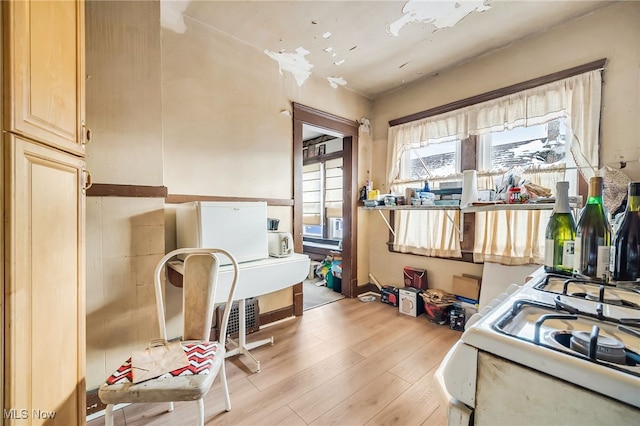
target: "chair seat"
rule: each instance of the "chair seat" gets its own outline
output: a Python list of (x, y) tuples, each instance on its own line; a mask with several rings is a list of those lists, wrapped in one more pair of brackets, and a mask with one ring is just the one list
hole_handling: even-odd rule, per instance
[(218, 342), (200, 341), (186, 341), (181, 343), (189, 361), (189, 366), (172, 371), (156, 378), (133, 384), (130, 358), (111, 375), (99, 389), (99, 397), (103, 403), (109, 404), (145, 402), (165, 402), (198, 400), (206, 395), (221, 366), (225, 356), (225, 349)]

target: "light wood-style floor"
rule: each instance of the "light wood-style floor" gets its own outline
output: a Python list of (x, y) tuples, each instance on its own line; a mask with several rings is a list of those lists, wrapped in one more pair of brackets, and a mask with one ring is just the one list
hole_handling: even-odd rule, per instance
[[(429, 322), (424, 315), (414, 318), (398, 313), (398, 309), (378, 302), (363, 303), (356, 299), (344, 299), (303, 312), (303, 317), (286, 320), (249, 335), (248, 340), (274, 336), (275, 344), (256, 348), (251, 352), (261, 363), (261, 373), (253, 373), (244, 365), (244, 355), (227, 359), (227, 375), (231, 394), (232, 410), (226, 413), (222, 396), (222, 386), (217, 378), (205, 402), (205, 424), (210, 425), (396, 425), (423, 425), (436, 426), (446, 424), (446, 412), (440, 390), (432, 376), (444, 355), (460, 336), (460, 332)], [(166, 404), (137, 404), (128, 406), (115, 412), (116, 425), (193, 425), (197, 409), (197, 403), (177, 403), (174, 412), (166, 412)], [(104, 425), (103, 417), (89, 421), (88, 426)]]

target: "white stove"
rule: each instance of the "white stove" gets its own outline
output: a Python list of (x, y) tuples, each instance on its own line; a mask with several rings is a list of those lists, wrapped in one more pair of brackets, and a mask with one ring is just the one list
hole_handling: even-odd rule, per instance
[(523, 424), (596, 424), (599, 415), (608, 424), (636, 424), (640, 412), (640, 287), (628, 283), (618, 286), (539, 272), (524, 286), (513, 285), (504, 293), (468, 321), (465, 332), (443, 361), (437, 375), (449, 399), (449, 424), (518, 424), (512, 406), (517, 405), (522, 412)]

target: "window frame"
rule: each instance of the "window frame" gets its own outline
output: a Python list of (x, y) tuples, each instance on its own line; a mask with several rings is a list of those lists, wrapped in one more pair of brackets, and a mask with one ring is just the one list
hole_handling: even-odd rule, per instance
[[(312, 240), (320, 240), (334, 242), (341, 241), (342, 239), (338, 240), (329, 238), (329, 227), (328, 218), (326, 214), (326, 202), (325, 198), (326, 186), (326, 163), (336, 159), (341, 159), (343, 163), (342, 166), (344, 169), (344, 145), (341, 150), (332, 152), (328, 154), (317, 155), (314, 157), (303, 159), (302, 175), (304, 176), (304, 166), (312, 164), (319, 164), (320, 196), (319, 205), (320, 203), (320, 221), (319, 225), (322, 231), (322, 235), (313, 234), (307, 234), (304, 232), (306, 224), (302, 223), (302, 234), (303, 240), (306, 238)], [(341, 179), (343, 179), (341, 191), (344, 191), (344, 174)], [(303, 190), (301, 205), (304, 206), (304, 192)], [(344, 199), (343, 202), (343, 215), (342, 219), (344, 220)]]
[[(390, 128), (396, 126), (450, 112), (480, 103), (485, 102), (527, 90), (592, 71), (602, 70), (606, 62), (606, 58), (565, 70), (475, 96), (389, 121)], [(479, 137), (471, 134), (468, 139), (464, 139), (461, 144), (461, 165), (460, 170), (477, 170), (478, 153), (481, 148), (479, 144)], [(463, 254), (472, 254), (474, 247), (475, 224), (468, 220), (474, 213), (465, 213), (461, 237), (465, 247), (462, 247), (463, 259), (454, 259), (474, 261)], [(585, 200), (587, 184), (581, 173), (577, 173), (577, 194), (582, 195)], [(390, 229), (388, 245), (389, 250), (393, 252), (394, 236)], [(393, 223), (393, 209), (390, 213), (390, 223)], [(398, 179), (390, 183), (391, 184), (400, 183)], [(569, 158), (573, 155), (568, 153)]]

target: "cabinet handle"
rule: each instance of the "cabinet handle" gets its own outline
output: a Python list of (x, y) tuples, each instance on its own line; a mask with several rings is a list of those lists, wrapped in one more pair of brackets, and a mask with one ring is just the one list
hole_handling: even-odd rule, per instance
[(82, 127), (84, 131), (84, 143), (82, 144), (87, 144), (91, 142), (92, 138), (92, 132), (90, 128), (83, 122)]
[(83, 192), (86, 192), (92, 185), (92, 180), (91, 173), (87, 170), (84, 167), (82, 170), (84, 178), (83, 189), (82, 187)]

